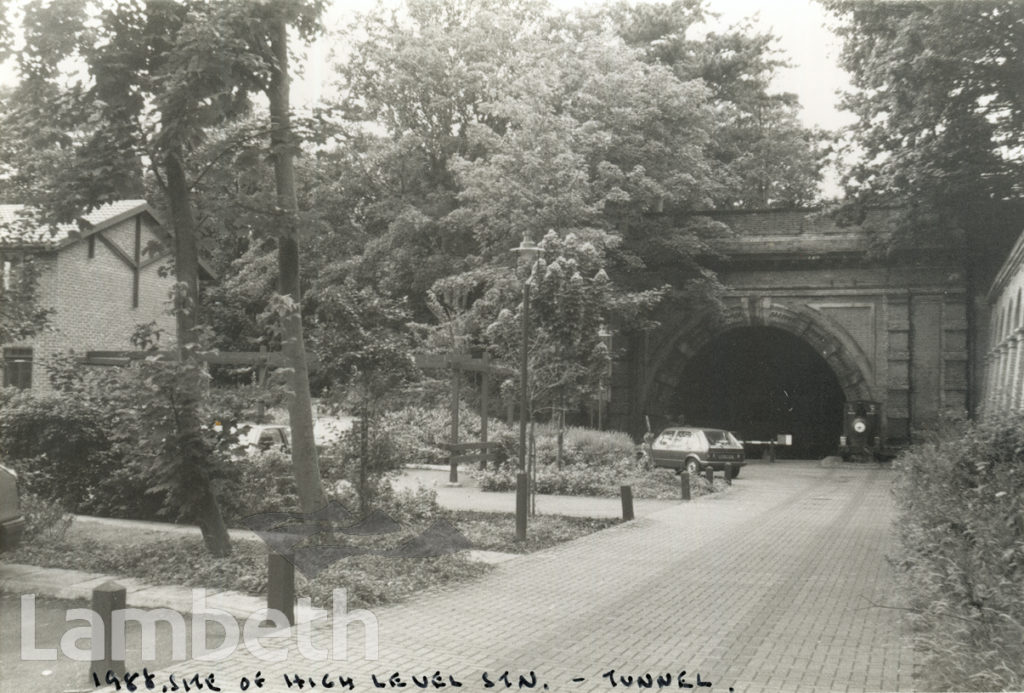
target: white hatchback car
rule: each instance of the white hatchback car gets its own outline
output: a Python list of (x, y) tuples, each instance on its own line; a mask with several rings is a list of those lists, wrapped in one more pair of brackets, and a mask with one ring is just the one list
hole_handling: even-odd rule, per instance
[(655, 467), (665, 467), (679, 470), (686, 469), (691, 473), (696, 474), (708, 468), (722, 472), (728, 462), (733, 466), (733, 477), (738, 476), (740, 469), (745, 463), (745, 454), (743, 445), (731, 432), (719, 429), (691, 427), (674, 427), (663, 430), (652, 444), (652, 459)]

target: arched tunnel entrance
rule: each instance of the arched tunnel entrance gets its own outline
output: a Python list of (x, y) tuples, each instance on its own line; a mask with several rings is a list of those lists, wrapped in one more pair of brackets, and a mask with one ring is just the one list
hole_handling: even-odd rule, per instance
[(769, 440), (781, 433), (793, 434), (793, 445), (788, 452), (780, 449), (782, 456), (798, 458), (815, 458), (834, 453), (841, 433), (844, 395), (835, 373), (813, 347), (798, 337), (782, 329), (760, 326), (743, 326), (726, 331), (706, 344), (685, 364), (672, 401), (675, 411), (683, 415), (687, 424), (729, 428), (746, 440)]

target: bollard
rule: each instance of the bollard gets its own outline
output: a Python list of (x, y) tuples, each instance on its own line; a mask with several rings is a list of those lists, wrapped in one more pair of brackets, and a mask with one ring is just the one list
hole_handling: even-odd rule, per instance
[(681, 480), (681, 497), (683, 501), (689, 501), (691, 498), (690, 477), (690, 473), (688, 469), (682, 469), (680, 474)]
[(712, 467), (708, 466), (705, 471), (705, 477), (709, 484), (713, 485), (714, 472)]
[(521, 472), (517, 474), (516, 485), (516, 541), (525, 541), (527, 530), (528, 494), (529, 486), (529, 478), (526, 472)]
[(455, 455), (454, 451), (450, 457), (450, 464), (449, 483), (453, 485), (458, 485), (458, 465), (455, 459)]
[(631, 485), (621, 485), (620, 490), (622, 509), (623, 521), (629, 521), (634, 519), (633, 501)]
[(731, 485), (733, 476), (733, 468), (732, 463), (728, 462), (724, 466), (724, 478), (727, 485)]
[(769, 445), (769, 463), (774, 463), (776, 460), (776, 455), (775, 444), (773, 440)]
[(268, 555), (268, 572), (267, 605), (268, 609), (274, 609), (283, 614), (289, 626), (295, 625), (294, 611), (295, 601), (295, 577), (294, 554), (271, 551)]
[[(92, 662), (89, 677), (105, 683), (108, 671), (119, 677), (124, 677), (125, 671), (124, 652), (119, 653), (122, 659), (114, 659), (112, 621), (113, 612), (126, 608), (126, 588), (113, 581), (106, 581), (92, 590), (92, 611), (98, 616), (98, 621), (93, 621), (92, 646)], [(97, 627), (102, 628), (102, 633), (94, 632)]]

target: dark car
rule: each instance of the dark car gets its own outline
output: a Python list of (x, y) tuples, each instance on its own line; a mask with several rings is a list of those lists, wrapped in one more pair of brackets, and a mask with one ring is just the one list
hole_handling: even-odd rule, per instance
[(696, 427), (672, 427), (662, 431), (652, 444), (652, 459), (655, 467), (664, 467), (679, 470), (685, 469), (695, 474), (709, 468), (718, 471), (723, 471), (727, 462), (732, 464), (734, 478), (739, 475), (740, 468), (745, 464), (745, 455), (743, 445), (731, 432), (719, 429)]
[(16, 473), (8, 468), (0, 466), (0, 551), (11, 550), (19, 544), (24, 527), (25, 521), (20, 509)]

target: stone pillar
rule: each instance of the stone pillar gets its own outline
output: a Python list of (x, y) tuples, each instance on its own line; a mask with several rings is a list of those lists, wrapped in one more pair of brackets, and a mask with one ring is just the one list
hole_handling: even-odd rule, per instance
[(990, 350), (985, 355), (984, 360), (983, 383), (981, 410), (983, 418), (991, 415), (994, 408), (995, 376), (996, 364), (995, 354), (994, 350)]
[(1004, 403), (1003, 407), (1004, 411), (1009, 411), (1013, 409), (1016, 389), (1019, 340), (1016, 334), (1012, 334), (1007, 340), (1007, 367), (1004, 385)]
[(1010, 404), (1014, 411), (1018, 413), (1024, 403), (1024, 328), (1018, 328), (1014, 335), (1014, 339), (1017, 340), (1017, 365), (1014, 371), (1014, 379), (1011, 385), (1013, 389)]
[(1006, 364), (1006, 343), (1001, 341), (995, 350), (995, 364), (996, 362), (995, 374), (993, 406), (993, 414), (998, 416), (1002, 411), (1004, 399), (1004, 388)]

